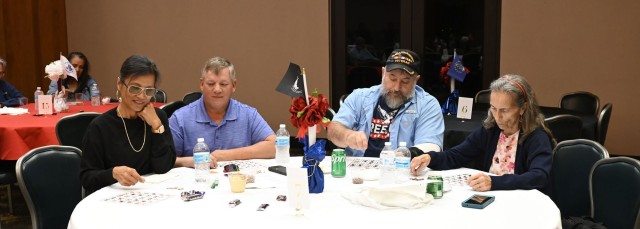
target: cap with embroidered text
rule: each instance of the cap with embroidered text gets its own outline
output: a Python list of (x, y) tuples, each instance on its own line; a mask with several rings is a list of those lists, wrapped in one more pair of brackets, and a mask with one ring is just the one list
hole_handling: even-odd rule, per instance
[(388, 58), (386, 62), (386, 66), (385, 68), (387, 72), (397, 69), (401, 69), (405, 71), (411, 75), (417, 75), (419, 71), (420, 67), (420, 57), (414, 52), (410, 50), (406, 49), (395, 49)]

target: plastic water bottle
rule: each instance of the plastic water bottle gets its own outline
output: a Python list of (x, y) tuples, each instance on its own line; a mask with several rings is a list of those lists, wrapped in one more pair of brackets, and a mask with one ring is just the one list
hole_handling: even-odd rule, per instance
[(206, 182), (209, 173), (210, 165), (210, 153), (209, 148), (205, 142), (204, 143), (204, 138), (198, 138), (197, 143), (194, 147), (193, 152), (194, 165), (195, 173), (195, 180), (199, 183)]
[(391, 145), (391, 142), (385, 142), (384, 147), (380, 154), (380, 162), (381, 168), (380, 179), (380, 184), (394, 184), (396, 181), (395, 166), (396, 168), (395, 161), (395, 153)]
[(285, 164), (289, 163), (290, 157), (290, 151), (289, 153), (290, 145), (290, 136), (286, 128), (285, 124), (280, 124), (279, 129), (276, 133), (276, 163), (281, 164)]
[(38, 96), (40, 95), (44, 95), (43, 90), (42, 92), (41, 87), (37, 87), (36, 91), (34, 93), (35, 109), (35, 113), (37, 114), (39, 113), (38, 100)]
[(399, 142), (399, 146), (395, 151), (395, 155), (396, 175), (397, 173), (396, 179), (396, 183), (403, 183), (407, 181), (408, 181), (410, 172), (409, 171), (411, 156), (411, 154), (409, 150), (406, 146), (406, 142)]
[(100, 92), (97, 84), (92, 84), (91, 89), (90, 87), (91, 101), (91, 105), (94, 106), (99, 106), (100, 104)]

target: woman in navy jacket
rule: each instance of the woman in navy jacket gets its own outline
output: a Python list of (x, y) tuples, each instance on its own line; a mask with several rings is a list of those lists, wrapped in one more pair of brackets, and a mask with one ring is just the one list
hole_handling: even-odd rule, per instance
[(442, 170), (459, 168), (477, 158), (484, 156), (482, 170), (495, 175), (488, 175), (482, 172), (472, 175), (466, 183), (476, 191), (528, 189), (536, 189), (548, 194), (547, 186), (549, 182), (552, 160), (552, 152), (555, 142), (550, 131), (545, 125), (544, 117), (539, 110), (533, 89), (523, 77), (516, 75), (505, 75), (491, 83), (490, 109), (482, 127), (472, 133), (459, 145), (443, 152), (430, 152), (414, 158), (411, 163), (411, 172), (416, 174), (427, 166), (432, 169)]

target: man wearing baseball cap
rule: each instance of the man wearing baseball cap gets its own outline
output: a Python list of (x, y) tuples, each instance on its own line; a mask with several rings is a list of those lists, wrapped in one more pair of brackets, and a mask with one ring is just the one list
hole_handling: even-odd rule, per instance
[(346, 148), (347, 155), (352, 156), (379, 157), (385, 142), (391, 142), (393, 149), (397, 148), (399, 142), (406, 142), (412, 153), (412, 157), (430, 151), (441, 151), (443, 143), (444, 121), (438, 101), (416, 84), (419, 79), (420, 59), (418, 55), (411, 50), (403, 49), (395, 49), (386, 61), (386, 66), (382, 68), (382, 83), (373, 87), (354, 90), (345, 100), (328, 129), (328, 139), (338, 146)]

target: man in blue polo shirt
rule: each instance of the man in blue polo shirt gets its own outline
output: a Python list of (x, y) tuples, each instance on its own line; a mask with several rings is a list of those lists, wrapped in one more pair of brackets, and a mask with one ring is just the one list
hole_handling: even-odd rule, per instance
[(0, 107), (6, 107), (19, 106), (19, 98), (24, 97), (17, 89), (7, 82), (4, 81), (3, 78), (5, 76), (6, 66), (6, 61), (0, 57)]
[(410, 50), (398, 49), (392, 52), (383, 68), (382, 84), (367, 88), (354, 90), (346, 99), (333, 119), (328, 129), (328, 139), (338, 146), (347, 148), (347, 155), (371, 157), (379, 157), (385, 142), (391, 142), (393, 148), (397, 148), (399, 142), (406, 142), (413, 156), (420, 155), (424, 152), (441, 151), (443, 143), (444, 121), (438, 101), (416, 84), (420, 77), (418, 73), (420, 64), (419, 56)]
[(228, 60), (222, 57), (215, 57), (208, 60), (202, 70), (200, 81), (200, 86), (203, 96), (198, 100), (176, 111), (171, 117), (169, 122), (175, 145), (177, 158), (175, 167), (193, 167), (193, 149), (197, 142), (197, 138), (203, 138), (211, 151), (211, 167), (217, 167), (217, 161), (240, 160), (258, 158), (275, 158), (275, 134), (256, 109), (231, 98), (236, 88), (236, 81), (234, 65)]

